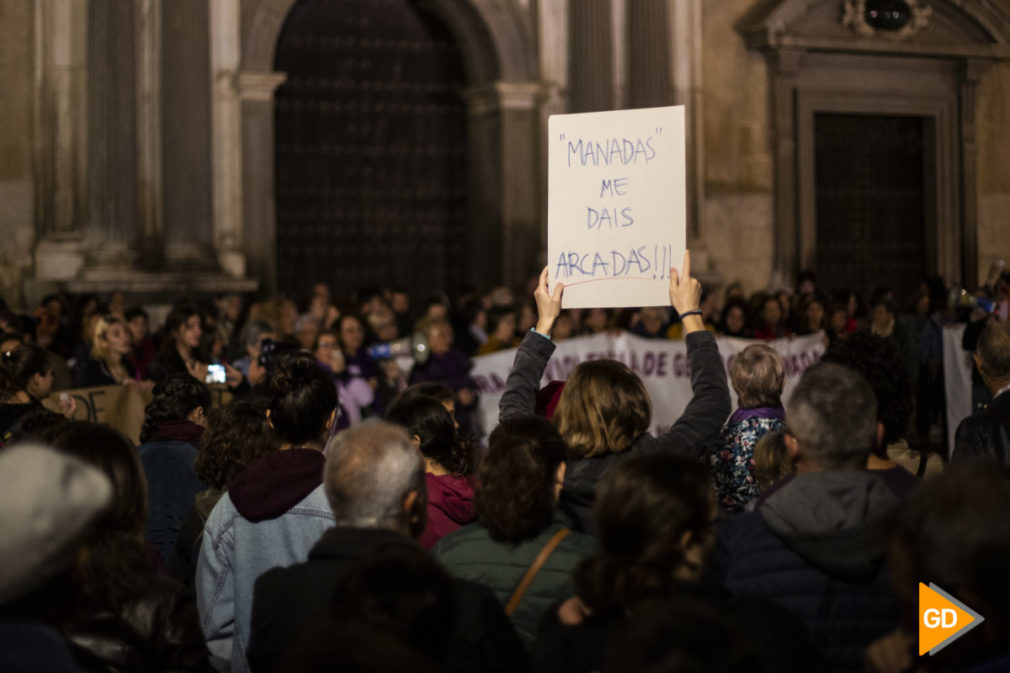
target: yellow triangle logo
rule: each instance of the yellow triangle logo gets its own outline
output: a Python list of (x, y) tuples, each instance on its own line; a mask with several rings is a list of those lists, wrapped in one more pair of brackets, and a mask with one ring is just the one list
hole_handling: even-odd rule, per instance
[(928, 586), (919, 582), (919, 655), (934, 654), (985, 620), (983, 617), (934, 584)]

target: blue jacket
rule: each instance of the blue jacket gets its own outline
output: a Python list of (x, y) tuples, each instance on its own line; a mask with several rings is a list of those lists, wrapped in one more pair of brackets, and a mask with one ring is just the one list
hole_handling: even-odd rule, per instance
[(715, 578), (736, 595), (769, 597), (804, 620), (812, 640), (824, 657), (826, 671), (864, 671), (863, 650), (868, 644), (898, 626), (898, 606), (884, 564), (890, 519), (900, 502), (879, 477), (867, 471), (827, 471), (799, 474), (758, 504), (757, 511), (721, 521), (717, 530), (717, 546), (711, 563)]
[(205, 525), (197, 566), (195, 587), (202, 628), (215, 668), (237, 672), (249, 671), (245, 650), (249, 643), (254, 584), (257, 578), (271, 568), (286, 567), (307, 560), (309, 552), (325, 531), (334, 525), (334, 518), (321, 483), (324, 458), (318, 450), (296, 449), (276, 451), (258, 458), (236, 477), (229, 490), (213, 509)]
[(207, 488), (197, 476), (193, 466), (197, 448), (191, 441), (167, 440), (150, 441), (137, 448), (148, 484), (149, 513), (145, 528), (145, 538), (157, 549), (162, 561), (166, 563), (172, 558), (179, 529), (194, 501), (195, 496)]

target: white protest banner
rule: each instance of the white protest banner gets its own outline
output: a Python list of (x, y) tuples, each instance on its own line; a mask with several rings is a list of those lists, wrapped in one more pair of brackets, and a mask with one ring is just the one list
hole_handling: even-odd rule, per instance
[[(680, 417), (691, 398), (690, 369), (685, 341), (651, 340), (622, 332), (569, 339), (559, 343), (548, 364), (541, 386), (553, 380), (564, 380), (576, 365), (583, 361), (607, 358), (622, 361), (641, 377), (652, 400), (652, 432), (663, 432)], [(735, 355), (752, 343), (766, 343), (780, 353), (785, 361), (786, 378), (783, 401), (787, 400), (801, 373), (820, 359), (825, 349), (823, 332), (808, 336), (764, 342), (754, 340), (719, 337), (717, 343), (727, 371)], [(515, 348), (475, 358), (471, 374), (480, 389), (479, 415), (486, 435), (497, 425), (498, 403), (515, 356)], [(730, 387), (734, 409), (736, 405), (735, 394)]]
[(558, 281), (565, 284), (563, 307), (629, 307), (669, 305), (669, 267), (680, 267), (686, 246), (686, 218), (685, 107), (670, 107), (550, 116), (548, 123), (548, 261), (551, 290)]

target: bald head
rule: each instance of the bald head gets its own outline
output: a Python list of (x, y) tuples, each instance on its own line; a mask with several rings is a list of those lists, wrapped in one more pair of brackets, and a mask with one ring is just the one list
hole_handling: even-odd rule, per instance
[(388, 528), (406, 531), (416, 528), (418, 522), (409, 520), (413, 512), (422, 517), (426, 496), (423, 458), (404, 429), (399, 426), (381, 421), (370, 421), (350, 428), (338, 434), (327, 443), (327, 457), (324, 474), (325, 491), (338, 525), (365, 528)]

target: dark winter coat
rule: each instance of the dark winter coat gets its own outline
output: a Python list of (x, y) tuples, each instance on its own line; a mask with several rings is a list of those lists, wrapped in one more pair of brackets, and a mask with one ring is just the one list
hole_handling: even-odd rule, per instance
[(151, 572), (138, 593), (117, 610), (104, 610), (75, 619), (65, 632), (75, 658), (86, 670), (113, 673), (196, 671), (212, 671), (193, 599), (183, 586), (170, 578)]
[(814, 644), (823, 652), (826, 671), (864, 671), (863, 651), (866, 646), (898, 625), (898, 603), (891, 589), (884, 563), (890, 523), (899, 501), (881, 479), (868, 471), (827, 471), (799, 474), (759, 502), (757, 511), (721, 521), (717, 530), (717, 546), (712, 561), (713, 576), (734, 594), (767, 597), (792, 611), (805, 622)]
[[(263, 574), (255, 583), (250, 643), (247, 653), (250, 670), (256, 673), (280, 672), (286, 650), (307, 627), (326, 618), (341, 578), (352, 565), (394, 545), (416, 546), (416, 542), (405, 535), (391, 530), (334, 527), (327, 531), (309, 553), (308, 561), (284, 568), (276, 568)], [(459, 579), (457, 585), (456, 623), (451, 637), (449, 660), (446, 667), (449, 672), (464, 671), (512, 672), (528, 670), (528, 659), (524, 649), (497, 600), (487, 589)]]
[(170, 428), (158, 433), (158, 439), (143, 444), (137, 448), (148, 484), (149, 511), (145, 531), (145, 538), (158, 550), (161, 560), (167, 563), (173, 555), (177, 535), (196, 495), (207, 488), (196, 475), (194, 467), (200, 426), (183, 421), (175, 424), (162, 424), (162, 426), (172, 425), (175, 431)]
[(952, 465), (981, 461), (993, 462), (1006, 467), (1010, 467), (1010, 390), (999, 395), (984, 409), (962, 420), (956, 431), (954, 449), (951, 455)]

